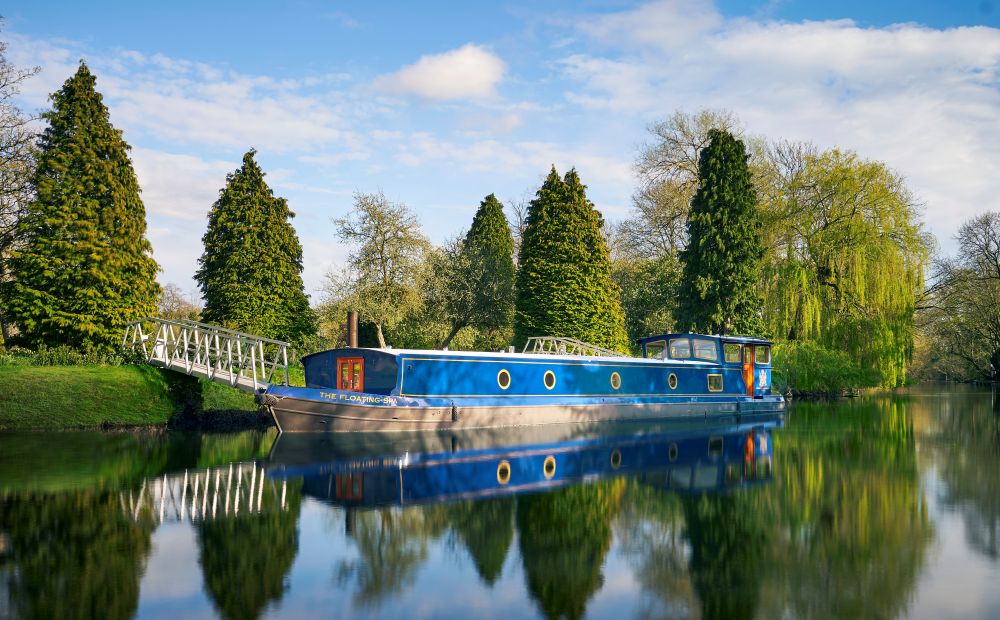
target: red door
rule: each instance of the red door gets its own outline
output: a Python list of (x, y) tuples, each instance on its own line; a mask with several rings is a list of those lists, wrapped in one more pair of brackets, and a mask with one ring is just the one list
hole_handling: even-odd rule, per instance
[(743, 350), (743, 364), (742, 369), (747, 391), (747, 395), (754, 396), (754, 360), (755, 362), (754, 347), (751, 345), (744, 345)]
[(337, 358), (338, 370), (337, 389), (347, 391), (362, 392), (364, 388), (364, 359), (359, 357), (357, 358)]

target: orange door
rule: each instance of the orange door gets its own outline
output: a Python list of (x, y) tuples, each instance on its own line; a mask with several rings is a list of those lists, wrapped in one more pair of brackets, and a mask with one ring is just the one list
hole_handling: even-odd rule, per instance
[(747, 395), (754, 396), (754, 347), (751, 345), (744, 345), (743, 350), (743, 364), (742, 369), (747, 391)]
[(363, 382), (364, 368), (364, 358), (338, 358), (338, 370), (337, 389), (342, 390), (358, 392), (362, 392), (364, 388)]

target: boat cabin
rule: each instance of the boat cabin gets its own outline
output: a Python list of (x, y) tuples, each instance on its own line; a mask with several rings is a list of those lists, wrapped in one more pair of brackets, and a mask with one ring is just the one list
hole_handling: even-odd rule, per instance
[(759, 397), (769, 393), (771, 382), (771, 341), (754, 337), (682, 333), (678, 334), (665, 334), (643, 338), (638, 341), (642, 349), (642, 357), (648, 359), (658, 359), (668, 362), (695, 361), (716, 363), (728, 369), (740, 368), (747, 394), (751, 396)]

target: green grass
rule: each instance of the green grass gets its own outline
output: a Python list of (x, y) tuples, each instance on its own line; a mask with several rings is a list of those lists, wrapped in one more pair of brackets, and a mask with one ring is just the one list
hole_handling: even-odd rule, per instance
[(107, 424), (119, 426), (166, 424), (175, 411), (175, 404), (169, 392), (169, 384), (162, 371), (151, 367), (133, 366), (36, 366), (0, 365), (0, 430), (51, 429), (96, 427)]
[(256, 412), (258, 407), (255, 403), (253, 394), (236, 389), (229, 386), (202, 379), (199, 382), (203, 400), (202, 406), (205, 413), (210, 413), (216, 411), (239, 411)]

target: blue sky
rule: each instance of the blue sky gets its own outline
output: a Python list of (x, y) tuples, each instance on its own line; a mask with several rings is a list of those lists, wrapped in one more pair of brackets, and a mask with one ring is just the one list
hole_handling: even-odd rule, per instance
[(596, 206), (612, 221), (628, 217), (635, 181), (631, 166), (649, 124), (680, 109), (723, 108), (736, 112), (748, 134), (855, 150), (864, 157), (884, 161), (902, 174), (924, 207), (925, 222), (946, 252), (954, 249), (951, 237), (964, 219), (985, 210), (1000, 210), (996, 179), (1000, 178), (1000, 2), (839, 2), (662, 0), (655, 2), (355, 3), (351, 2), (127, 3), (13, 2), (2, 9), (8, 60), (43, 70), (23, 87), (20, 100), (26, 110), (41, 110), (83, 57), (96, 75), (113, 121), (130, 144), (149, 218), (149, 233), (164, 281), (191, 291), (208, 209), (244, 152), (253, 146), (275, 192), (289, 199), (305, 254), (307, 291), (318, 301), (325, 273), (342, 263), (347, 251), (337, 242), (330, 219), (349, 212), (353, 193), (380, 190), (416, 211), (430, 239), (439, 243), (467, 228), (480, 199), (492, 191), (505, 202), (529, 199), (550, 167), (578, 169)]

